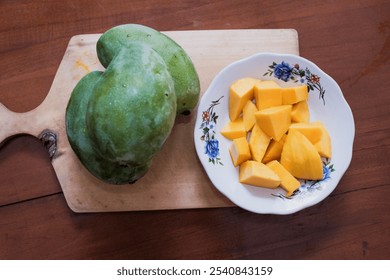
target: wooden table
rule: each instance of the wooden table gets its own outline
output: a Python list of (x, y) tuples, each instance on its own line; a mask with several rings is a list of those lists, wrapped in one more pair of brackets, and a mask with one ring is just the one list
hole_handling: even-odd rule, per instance
[(390, 72), (388, 68), (390, 56), (390, 3), (386, 1), (340, 1), (336, 2), (318, 1), (299, 2), (289, 1), (239, 1), (195, 1), (132, 1), (127, 4), (123, 1), (1, 1), (0, 8), (0, 101), (13, 111), (24, 112), (33, 109), (41, 103), (48, 92), (70, 38), (77, 34), (101, 33), (116, 25), (130, 22), (143, 24), (163, 31), (184, 30), (235, 29), (269, 29), (292, 28), (298, 31), (300, 55), (313, 61), (338, 82), (354, 114), (356, 131), (351, 165), (333, 193), (321, 203), (291, 215), (282, 216), (253, 214), (237, 207), (177, 210), (76, 214), (69, 209), (45, 149), (39, 140), (25, 134), (9, 140), (0, 148), (0, 259), (390, 259), (390, 148)]

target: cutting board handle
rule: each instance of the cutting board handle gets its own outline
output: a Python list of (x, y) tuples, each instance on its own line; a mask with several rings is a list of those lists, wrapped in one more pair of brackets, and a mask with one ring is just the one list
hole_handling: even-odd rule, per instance
[(28, 134), (36, 137), (41, 140), (48, 150), (50, 157), (54, 156), (56, 148), (56, 134), (47, 128), (47, 118), (40, 112), (43, 106), (39, 106), (32, 110), (24, 113), (20, 113), (14, 112), (10, 110), (1, 103), (0, 104), (0, 147), (2, 146), (1, 144), (11, 137), (20, 134)]

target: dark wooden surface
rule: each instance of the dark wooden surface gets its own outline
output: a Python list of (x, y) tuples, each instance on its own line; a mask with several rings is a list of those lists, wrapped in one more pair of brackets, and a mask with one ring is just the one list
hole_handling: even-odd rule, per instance
[(140, 23), (162, 31), (181, 30), (262, 28), (293, 28), (298, 31), (301, 55), (313, 61), (338, 82), (354, 114), (356, 132), (351, 165), (334, 192), (321, 203), (294, 214), (285, 216), (257, 215), (238, 208), (204, 209), (113, 213), (75, 214), (68, 208), (45, 149), (37, 139), (24, 135), (11, 139), (2, 145), (0, 151), (0, 259), (390, 259), (390, 253), (390, 74), (389, 68), (390, 48), (390, 1), (178, 1), (42, 1), (2, 0), (0, 6), (0, 102), (12, 110), (20, 112), (31, 110), (40, 104), (48, 92), (70, 37), (77, 34), (100, 33), (116, 25), (126, 23)]

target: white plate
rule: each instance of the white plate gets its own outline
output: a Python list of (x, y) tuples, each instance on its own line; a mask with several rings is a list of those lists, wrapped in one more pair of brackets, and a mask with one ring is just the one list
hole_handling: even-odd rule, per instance
[[(238, 206), (252, 212), (266, 214), (290, 214), (315, 204), (326, 198), (335, 188), (348, 167), (352, 157), (352, 149), (355, 131), (353, 116), (351, 110), (343, 96), (341, 89), (333, 79), (313, 63), (299, 56), (283, 54), (259, 53), (231, 64), (222, 70), (214, 79), (209, 87), (200, 100), (194, 132), (194, 138), (197, 154), (211, 181), (217, 189)], [(229, 153), (231, 142), (220, 134), (221, 127), (229, 121), (228, 111), (229, 93), (229, 86), (236, 80), (245, 77), (252, 77), (264, 80), (276, 80), (280, 84), (288, 83), (307, 84), (311, 88), (309, 92), (310, 121), (321, 120), (328, 130), (332, 141), (332, 149), (333, 157), (328, 160), (324, 159), (324, 179), (320, 181), (301, 181), (302, 185), (292, 197), (287, 198), (283, 189), (268, 189), (241, 184), (238, 179), (238, 168), (233, 166)], [(279, 73), (286, 73), (282, 78)]]

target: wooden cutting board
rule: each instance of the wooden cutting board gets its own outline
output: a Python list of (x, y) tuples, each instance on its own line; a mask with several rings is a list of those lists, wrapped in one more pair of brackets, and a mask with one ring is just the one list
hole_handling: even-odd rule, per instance
[[(134, 184), (117, 186), (104, 183), (91, 175), (81, 164), (71, 148), (66, 135), (65, 124), (65, 111), (71, 92), (79, 80), (90, 71), (104, 69), (98, 61), (95, 48), (97, 40), (101, 34), (89, 34), (72, 36), (47, 97), (38, 107), (31, 111), (23, 113), (12, 112), (0, 103), (0, 144), (7, 138), (17, 134), (29, 134), (39, 138), (43, 141), (52, 157), (52, 164), (69, 207), (76, 212), (128, 211), (170, 209), (223, 207), (234, 205), (213, 187), (198, 159), (195, 151), (193, 135), (197, 109), (189, 116), (178, 116), (173, 130), (163, 148), (155, 157), (148, 173)], [(290, 29), (264, 30), (253, 29), (247, 30), (170, 31), (165, 33), (179, 43), (186, 51), (193, 61), (200, 77), (202, 93), (206, 90), (211, 81), (218, 72), (232, 62), (259, 52), (267, 52), (299, 54), (297, 31)]]

